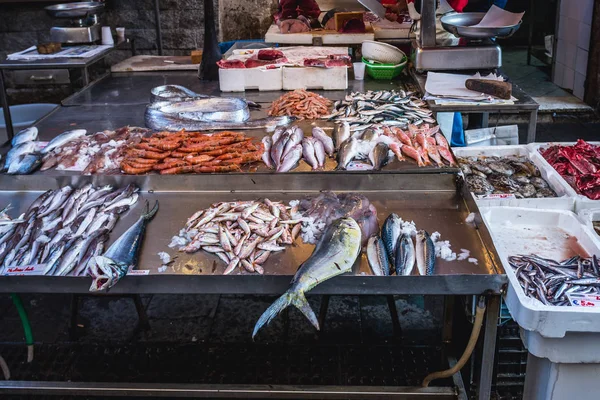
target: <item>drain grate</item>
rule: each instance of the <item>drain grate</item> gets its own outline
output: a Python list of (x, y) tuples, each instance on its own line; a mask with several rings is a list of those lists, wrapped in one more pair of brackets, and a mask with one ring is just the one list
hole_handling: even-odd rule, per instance
[[(232, 384), (278, 384), (299, 385), (416, 386), (432, 370), (444, 369), (448, 366), (442, 362), (440, 349), (429, 347), (406, 347), (395, 345), (372, 346), (366, 345), (303, 345), (225, 344), (221, 345), (209, 344), (137, 344), (122, 346), (83, 344), (36, 345), (34, 361), (30, 364), (25, 363), (26, 352), (24, 345), (0, 344), (0, 352), (11, 367), (13, 380), (136, 383), (160, 382), (165, 383)], [(436, 385), (452, 385), (451, 380), (436, 381)]]

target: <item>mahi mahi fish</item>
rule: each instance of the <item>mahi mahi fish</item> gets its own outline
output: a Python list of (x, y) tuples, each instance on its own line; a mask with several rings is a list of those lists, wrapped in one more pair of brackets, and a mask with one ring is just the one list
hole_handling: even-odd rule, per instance
[(338, 275), (351, 271), (352, 267), (361, 251), (361, 229), (355, 220), (351, 218), (340, 218), (332, 223), (327, 229), (316, 246), (312, 254), (300, 267), (292, 280), (289, 289), (264, 312), (255, 325), (252, 335), (253, 339), (259, 330), (265, 325), (269, 323), (283, 310), (291, 304), (300, 310), (318, 330), (319, 324), (317, 318), (306, 299), (305, 294), (320, 283)]
[(110, 246), (103, 256), (96, 256), (90, 272), (94, 279), (89, 291), (99, 291), (111, 288), (127, 273), (130, 268), (135, 268), (137, 265), (139, 254), (142, 244), (147, 223), (152, 219), (158, 210), (158, 200), (154, 207), (150, 210), (147, 200), (145, 210), (137, 221)]

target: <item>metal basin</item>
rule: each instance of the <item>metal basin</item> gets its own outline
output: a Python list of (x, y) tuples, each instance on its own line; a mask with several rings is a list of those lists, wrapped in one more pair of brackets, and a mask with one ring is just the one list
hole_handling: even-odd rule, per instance
[(64, 4), (57, 4), (45, 7), (46, 12), (51, 16), (57, 18), (82, 18), (89, 15), (98, 14), (104, 10), (104, 3), (92, 1), (90, 2), (79, 2)]
[(472, 26), (477, 24), (482, 20), (486, 13), (480, 13), (469, 12), (465, 13), (457, 13), (445, 15), (441, 18), (441, 22), (444, 29), (458, 37), (461, 37), (474, 39), (499, 38), (506, 38), (511, 36), (519, 29), (521, 22), (515, 25), (509, 26), (490, 28)]

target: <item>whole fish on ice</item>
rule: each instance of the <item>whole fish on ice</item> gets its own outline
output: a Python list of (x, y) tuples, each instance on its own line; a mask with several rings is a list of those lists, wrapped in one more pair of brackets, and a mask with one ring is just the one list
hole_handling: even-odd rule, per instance
[(320, 283), (336, 276), (350, 271), (361, 251), (361, 229), (353, 218), (340, 218), (332, 223), (327, 229), (311, 255), (301, 266), (293, 278), (289, 289), (264, 312), (255, 325), (252, 335), (253, 339), (260, 329), (274, 319), (280, 312), (291, 304), (300, 310), (318, 330), (319, 328), (318, 320), (306, 299), (305, 294)]

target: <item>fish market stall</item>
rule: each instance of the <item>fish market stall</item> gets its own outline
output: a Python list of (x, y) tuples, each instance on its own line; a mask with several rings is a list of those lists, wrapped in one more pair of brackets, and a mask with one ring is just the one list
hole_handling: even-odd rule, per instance
[[(477, 206), (457, 182), (458, 166), (446, 142), (435, 129), (434, 120), (409, 83), (395, 87), (379, 82), (353, 82), (348, 91), (319, 91), (314, 93), (248, 92), (235, 94), (243, 108), (248, 105), (249, 124), (268, 118), (298, 118), (285, 129), (268, 132), (267, 127), (229, 132), (220, 127), (208, 147), (200, 134), (148, 130), (147, 107), (156, 84), (186, 86), (197, 105), (206, 101), (196, 94), (220, 96), (217, 84), (199, 82), (193, 73), (116, 74), (67, 99), (60, 110), (37, 124), (36, 129), (18, 134), (13, 146), (43, 146), (41, 160), (35, 152), (16, 155), (15, 173), (30, 171), (30, 176), (2, 174), (1, 203), (15, 207), (2, 213), (4, 233), (20, 250), (3, 252), (11, 261), (0, 279), (1, 292), (105, 294), (171, 293), (176, 294), (206, 293), (250, 295), (282, 295), (258, 321), (253, 333), (258, 341), (276, 315), (289, 304), (296, 306), (316, 327), (326, 308), (316, 317), (303, 295), (440, 295), (445, 297), (486, 295), (487, 301), (478, 307), (476, 327), (482, 325), (482, 371), (477, 375), (480, 399), (489, 398), (499, 301), (507, 280), (486, 226), (469, 222), (480, 220)], [(367, 387), (282, 387), (179, 384), (170, 385), (171, 394), (236, 397), (242, 393), (303, 398), (313, 390), (316, 397), (347, 398), (349, 393), (366, 393)], [(165, 395), (165, 384), (10, 381), (0, 385), (0, 393), (57, 393), (73, 389), (91, 395), (117, 389), (122, 396), (146, 393)], [(368, 387), (371, 395), (394, 398), (465, 398), (456, 392), (462, 385), (460, 374), (450, 371), (443, 386), (419, 387)], [(326, 108), (314, 118), (295, 107), (289, 116), (282, 93), (298, 104), (317, 99)], [(68, 249), (61, 248), (61, 236), (72, 233), (83, 235)], [(417, 123), (407, 138), (397, 124)], [(455, 366), (454, 352), (449, 352), (441, 369)], [(69, 209), (68, 215), (58, 211), (62, 203)], [(54, 165), (44, 171), (37, 170), (45, 163)], [(487, 322), (481, 324), (487, 304)], [(22, 261), (36, 267), (23, 269)], [(185, 175), (169, 176), (171, 170)], [(36, 159), (27, 165), (25, 156)], [(168, 117), (169, 108), (160, 108)]]

